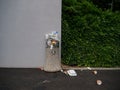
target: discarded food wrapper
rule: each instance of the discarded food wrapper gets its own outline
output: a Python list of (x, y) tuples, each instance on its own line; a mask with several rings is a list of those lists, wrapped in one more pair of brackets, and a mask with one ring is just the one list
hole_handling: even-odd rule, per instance
[(67, 72), (69, 76), (77, 76), (77, 74), (75, 70), (68, 70)]
[(87, 67), (88, 70), (93, 70), (89, 67)]
[(96, 75), (97, 73), (96, 69), (95, 71), (92, 72)]
[(97, 85), (101, 85), (102, 83), (102, 81), (101, 80), (97, 80)]

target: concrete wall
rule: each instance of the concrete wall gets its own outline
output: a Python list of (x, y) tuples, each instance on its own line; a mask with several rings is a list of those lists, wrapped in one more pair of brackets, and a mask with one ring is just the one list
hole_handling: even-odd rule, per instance
[(0, 67), (21, 67), (30, 68), (42, 67), (44, 63), (45, 59), (45, 39), (44, 35), (52, 31), (58, 31), (59, 33), (60, 38), (61, 36), (61, 0), (0, 0)]

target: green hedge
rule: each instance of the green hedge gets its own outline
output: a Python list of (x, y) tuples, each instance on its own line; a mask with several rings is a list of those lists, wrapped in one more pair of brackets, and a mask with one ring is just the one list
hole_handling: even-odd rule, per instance
[(113, 12), (110, 10), (103, 11), (92, 3), (90, 0), (63, 0), (62, 7), (62, 63), (69, 65), (85, 66), (100, 67), (119, 67), (120, 65), (120, 12)]

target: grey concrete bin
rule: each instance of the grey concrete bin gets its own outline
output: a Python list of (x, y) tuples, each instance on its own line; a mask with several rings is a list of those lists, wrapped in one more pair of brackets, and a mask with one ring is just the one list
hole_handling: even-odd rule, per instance
[(61, 61), (59, 55), (60, 55), (59, 52), (59, 42), (60, 42), (58, 38), (58, 32), (55, 31), (49, 34), (46, 34), (46, 58), (44, 66), (44, 71), (51, 72), (60, 71), (61, 69)]

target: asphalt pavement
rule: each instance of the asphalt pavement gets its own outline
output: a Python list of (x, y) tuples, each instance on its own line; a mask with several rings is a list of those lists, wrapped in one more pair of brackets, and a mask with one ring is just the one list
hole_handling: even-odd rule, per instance
[[(27, 69), (23, 68), (0, 68), (0, 90), (120, 90), (120, 70), (97, 70), (96, 69), (97, 73), (94, 72), (94, 70), (76, 70), (77, 76), (72, 76), (74, 77), (64, 74), (66, 73), (60, 72), (56, 72), (52, 73), (43, 71), (39, 69), (35, 68), (34, 69), (32, 68)], [(97, 82), (98, 80), (102, 82), (101, 83), (99, 86)]]

